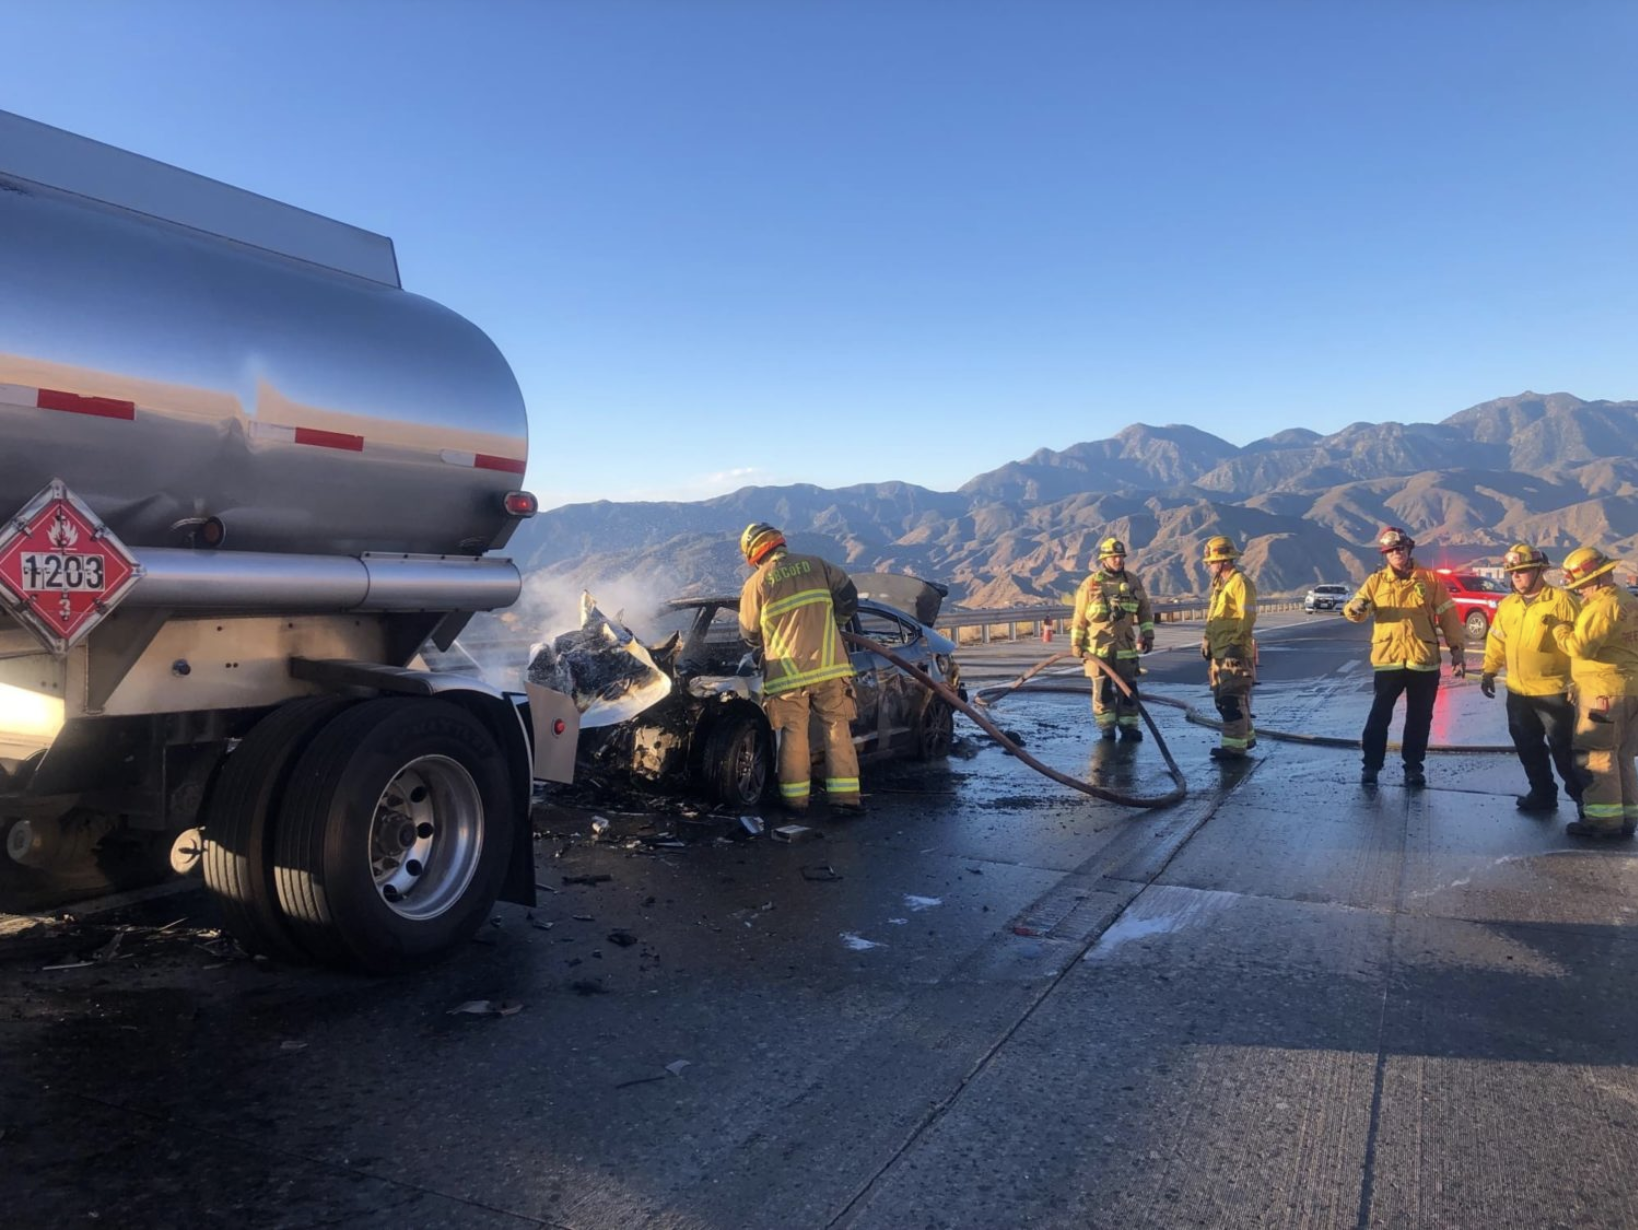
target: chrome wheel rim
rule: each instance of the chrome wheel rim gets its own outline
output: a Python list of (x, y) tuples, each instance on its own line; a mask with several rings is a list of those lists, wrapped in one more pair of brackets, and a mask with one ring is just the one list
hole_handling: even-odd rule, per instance
[(458, 762), (443, 755), (420, 756), (397, 770), (377, 800), (369, 836), (369, 858), (376, 889), (386, 907), (406, 920), (425, 921), (443, 914), (460, 902), (476, 875), (483, 849), (484, 813), (481, 795), (472, 775)]
[(753, 803), (760, 799), (766, 780), (766, 767), (760, 754), (759, 741), (753, 733), (738, 741), (734, 750), (731, 768), (731, 780), (735, 783), (742, 801), (748, 804)]

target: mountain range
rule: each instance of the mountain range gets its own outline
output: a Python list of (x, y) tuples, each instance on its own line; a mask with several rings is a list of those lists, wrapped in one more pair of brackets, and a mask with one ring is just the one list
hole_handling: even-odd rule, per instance
[(1196, 427), (1133, 425), (1106, 439), (1035, 452), (942, 493), (899, 481), (829, 489), (806, 485), (748, 488), (702, 502), (600, 502), (567, 506), (540, 514), (520, 529), (508, 548), (526, 574), (528, 596), (615, 592), (624, 602), (738, 589), (745, 575), (736, 536), (753, 519), (777, 523), (796, 550), (823, 554), (856, 571), (907, 572), (950, 584), (951, 601), (974, 608), (1066, 599), (1092, 562), (1097, 542), (1111, 533), (1127, 541), (1132, 566), (1157, 597), (1201, 593), (1208, 584), (1200, 553), (1207, 537), (1228, 533), (1244, 550), (1243, 564), (1266, 595), (1300, 592), (1317, 581), (1356, 581), (1380, 563), (1371, 541), (1381, 525), (1403, 525), (1418, 541), (1417, 559), (1425, 565), (1495, 563), (1515, 540), (1542, 546), (1557, 560), (1572, 547), (1590, 542), (1616, 554), (1638, 554), (1638, 402), (1584, 401), (1568, 394), (1524, 393), (1475, 405), (1437, 423), (1357, 422), (1329, 435), (1294, 427), (1240, 448)]

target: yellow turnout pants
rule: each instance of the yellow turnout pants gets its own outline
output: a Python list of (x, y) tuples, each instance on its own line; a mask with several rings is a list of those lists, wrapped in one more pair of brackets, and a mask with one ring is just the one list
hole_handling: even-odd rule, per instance
[(1633, 762), (1638, 753), (1638, 697), (1583, 695), (1576, 690), (1576, 723), (1572, 738), (1572, 750), (1584, 776), (1583, 805), (1586, 825), (1607, 829), (1638, 825), (1638, 773)]
[(834, 679), (766, 698), (763, 705), (778, 744), (777, 767), (780, 797), (786, 806), (794, 810), (805, 810), (810, 800), (812, 768), (810, 741), (810, 722), (819, 729), (824, 745), (825, 789), (831, 803), (858, 804), (860, 800), (858, 761), (849, 725), (857, 713), (851, 681)]

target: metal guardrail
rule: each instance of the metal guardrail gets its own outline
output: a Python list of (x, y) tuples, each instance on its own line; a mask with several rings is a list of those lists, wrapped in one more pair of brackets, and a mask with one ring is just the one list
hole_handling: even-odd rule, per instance
[[(1017, 642), (1021, 635), (1030, 638), (1040, 637), (1044, 620), (1052, 622), (1056, 634), (1066, 636), (1074, 608), (1066, 604), (1038, 604), (1008, 607), (972, 609), (948, 606), (941, 610), (935, 624), (936, 629), (959, 644), (990, 643), (997, 638)], [(1156, 623), (1170, 623), (1204, 621), (1209, 601), (1203, 597), (1151, 602)], [(530, 638), (525, 635), (513, 638), (488, 637), (481, 640), (462, 637), (461, 644), (465, 650), (480, 657), (487, 653), (514, 652), (527, 647)], [(1293, 599), (1259, 600), (1259, 610), (1265, 612), (1302, 610), (1302, 600)], [(969, 635), (961, 634), (974, 629), (979, 631)]]
[[(1038, 605), (980, 609), (946, 608), (940, 611), (936, 624), (936, 629), (958, 643), (991, 643), (998, 629), (1006, 629), (1005, 640), (1018, 641), (1022, 628), (1025, 635), (1033, 638), (1041, 634), (1043, 622), (1051, 622), (1055, 630), (1067, 634), (1069, 621), (1073, 615), (1072, 605)], [(1189, 598), (1150, 603), (1157, 623), (1204, 621), (1208, 608), (1208, 598)], [(1259, 600), (1259, 610), (1270, 612), (1302, 609), (1301, 599)], [(980, 629), (976, 636), (965, 637), (960, 634), (966, 629)]]

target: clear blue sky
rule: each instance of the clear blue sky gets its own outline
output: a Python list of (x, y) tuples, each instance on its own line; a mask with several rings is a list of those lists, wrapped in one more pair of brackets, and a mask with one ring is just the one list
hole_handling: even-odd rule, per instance
[(1292, 425), (1329, 430), (1359, 419), (1436, 420), (1480, 400), (1530, 389), (1616, 399), (1638, 397), (1638, 140), (1638, 5), (1551, 0), (1169, 3), (701, 0), (363, 0), (209, 3), (205, 0), (0, 0), (0, 106), (393, 236), (406, 286), (450, 305), (489, 331), (513, 363), (532, 413), (530, 484), (548, 505), (588, 499), (699, 498), (749, 483), (911, 481), (943, 490), (1032, 450), (1105, 437), (1133, 421), (1193, 423), (1239, 444)]

